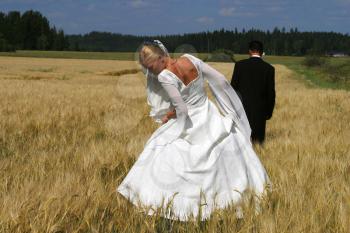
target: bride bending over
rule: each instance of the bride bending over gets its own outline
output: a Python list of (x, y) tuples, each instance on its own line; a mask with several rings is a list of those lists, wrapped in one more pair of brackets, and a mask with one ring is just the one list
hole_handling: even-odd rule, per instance
[[(145, 71), (147, 78), (148, 103), (151, 107), (151, 116), (158, 122), (163, 123), (152, 135), (145, 145), (144, 149), (117, 190), (121, 194), (137, 206), (144, 209), (150, 215), (160, 210), (163, 217), (177, 220), (186, 221), (194, 217), (204, 220), (209, 217), (213, 210), (224, 208), (231, 204), (238, 204), (246, 191), (253, 191), (258, 197), (264, 193), (265, 186), (269, 184), (269, 179), (263, 166), (253, 149), (250, 139), (251, 130), (240, 99), (227, 81), (223, 75), (201, 60), (189, 54), (185, 54), (179, 58), (175, 59), (171, 58), (162, 43), (157, 40), (142, 44), (139, 54), (139, 61)], [(218, 105), (219, 109), (209, 100), (204, 87), (207, 81)]]

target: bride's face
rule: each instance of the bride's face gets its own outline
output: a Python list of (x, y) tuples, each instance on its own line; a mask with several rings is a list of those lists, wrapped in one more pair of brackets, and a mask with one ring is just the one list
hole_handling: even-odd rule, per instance
[(143, 64), (149, 71), (157, 75), (165, 68), (165, 64), (164, 57), (160, 56), (158, 56), (158, 58), (147, 61)]

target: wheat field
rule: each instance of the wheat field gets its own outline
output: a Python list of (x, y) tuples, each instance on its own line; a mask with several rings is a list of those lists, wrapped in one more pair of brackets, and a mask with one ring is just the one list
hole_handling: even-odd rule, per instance
[[(245, 207), (243, 220), (235, 219), (234, 207), (213, 213), (212, 218), (204, 222), (195, 221), (186, 223), (165, 220), (157, 216), (146, 216), (117, 194), (115, 190), (125, 176), (143, 148), (145, 142), (157, 127), (148, 116), (145, 92), (145, 79), (134, 61), (127, 61), (21, 58), (0, 57), (0, 232), (234, 232), (350, 232), (350, 92), (335, 90), (319, 89), (306, 84), (292, 71), (281, 65), (276, 65), (276, 105), (273, 117), (268, 123), (265, 147), (256, 146), (256, 151), (265, 166), (273, 184), (273, 189), (263, 201), (260, 214), (256, 214), (249, 205)], [(210, 63), (230, 79), (233, 65), (226, 63)]]

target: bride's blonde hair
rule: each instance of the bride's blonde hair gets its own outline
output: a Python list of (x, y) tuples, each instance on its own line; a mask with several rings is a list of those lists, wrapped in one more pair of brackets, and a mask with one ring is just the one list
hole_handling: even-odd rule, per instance
[(168, 56), (168, 54), (159, 47), (157, 45), (149, 44), (144, 44), (141, 48), (139, 54), (139, 61), (141, 65), (145, 64), (146, 61), (152, 61), (160, 57)]

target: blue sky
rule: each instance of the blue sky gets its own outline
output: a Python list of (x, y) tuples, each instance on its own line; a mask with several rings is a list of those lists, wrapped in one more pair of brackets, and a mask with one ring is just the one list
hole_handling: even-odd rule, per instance
[(193, 32), (210, 31), (223, 28), (231, 30), (236, 27), (240, 30), (253, 28), (265, 30), (271, 30), (276, 26), (280, 28), (284, 27), (288, 30), (292, 27), (296, 27), (301, 31), (332, 31), (350, 34), (350, 0), (229, 0), (121, 0), (0, 0), (0, 11), (5, 12), (16, 10), (23, 12), (30, 9), (37, 10), (49, 19), (50, 23), (58, 28), (62, 28), (66, 34), (80, 34), (95, 31), (105, 31), (125, 34), (144, 35), (179, 34)]

